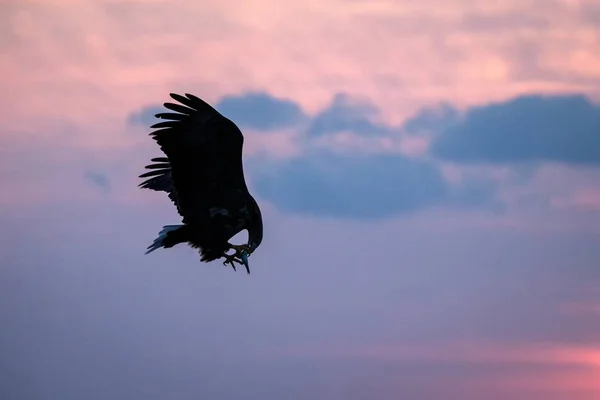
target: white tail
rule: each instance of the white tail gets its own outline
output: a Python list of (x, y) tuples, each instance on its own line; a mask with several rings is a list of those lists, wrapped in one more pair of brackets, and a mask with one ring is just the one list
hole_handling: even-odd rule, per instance
[(167, 235), (167, 233), (178, 229), (185, 225), (165, 225), (161, 231), (160, 231), (158, 236), (150, 246), (149, 245), (145, 254), (148, 254), (153, 251), (161, 247), (163, 247), (163, 242)]

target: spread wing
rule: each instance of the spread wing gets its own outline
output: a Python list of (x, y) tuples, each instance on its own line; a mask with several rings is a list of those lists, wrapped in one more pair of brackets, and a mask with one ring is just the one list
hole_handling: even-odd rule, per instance
[(171, 174), (171, 169), (169, 159), (164, 157), (150, 159), (155, 164), (149, 164), (144, 168), (152, 170), (139, 176), (141, 178), (149, 178), (137, 186), (153, 190), (166, 192), (171, 200), (177, 208), (179, 213), (182, 215), (180, 209), (176, 190), (175, 190)]
[(176, 206), (185, 223), (192, 222), (200, 223), (211, 215), (210, 208), (226, 208), (229, 199), (248, 194), (243, 172), (242, 159), (243, 135), (237, 126), (204, 101), (190, 94), (183, 96), (176, 94), (169, 94), (172, 98), (182, 104), (164, 103), (165, 108), (175, 112), (156, 113), (157, 118), (167, 120), (153, 125), (157, 130), (150, 133), (166, 156), (152, 159), (154, 163), (146, 166), (150, 171), (139, 176), (148, 179), (141, 183), (140, 187), (154, 190), (165, 191)]

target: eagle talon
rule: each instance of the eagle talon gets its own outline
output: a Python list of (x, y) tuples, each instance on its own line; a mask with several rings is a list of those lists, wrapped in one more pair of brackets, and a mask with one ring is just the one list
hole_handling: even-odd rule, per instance
[(229, 244), (229, 248), (235, 250), (235, 254), (231, 256), (226, 255), (229, 257), (233, 257), (234, 260), (242, 265), (244, 265), (248, 274), (250, 273), (248, 262), (248, 256), (250, 253), (250, 248), (248, 244), (237, 245)]
[(231, 265), (231, 267), (235, 270), (233, 271), (237, 271), (236, 268), (235, 264), (236, 262), (242, 264), (244, 264), (239, 260), (237, 259), (235, 254), (233, 255), (229, 255), (225, 253), (223, 256), (226, 260), (223, 263), (224, 266)]

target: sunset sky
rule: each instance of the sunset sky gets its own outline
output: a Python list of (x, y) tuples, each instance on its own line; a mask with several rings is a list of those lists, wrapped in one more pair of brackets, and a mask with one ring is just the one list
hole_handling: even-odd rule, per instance
[[(264, 399), (475, 400), (599, 400), (600, 389), (600, 2), (593, 0), (307, 0), (300, 2), (265, 0), (104, 0), (0, 0), (0, 302), (0, 397), (4, 400)], [(195, 251), (184, 246), (143, 255), (163, 225), (181, 223), (178, 214), (165, 194), (137, 189), (145, 164), (162, 153), (146, 133), (171, 92), (196, 94), (236, 122), (245, 134), (244, 159), (246, 180), (263, 211), (266, 238), (251, 259), (252, 275), (223, 266), (220, 261), (204, 265)]]

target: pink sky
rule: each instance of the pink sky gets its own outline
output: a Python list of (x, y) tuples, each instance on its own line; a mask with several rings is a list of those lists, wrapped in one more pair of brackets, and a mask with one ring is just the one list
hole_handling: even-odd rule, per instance
[[(0, 213), (7, 228), (29, 223), (18, 235), (0, 230), (13, 246), (0, 252), (16, 268), (33, 262), (19, 249), (36, 243), (58, 260), (81, 257), (48, 228), (36, 230), (40, 220), (94, 254), (104, 253), (94, 246), (115, 234), (112, 228), (145, 227), (131, 238), (119, 232), (121, 249), (143, 246), (158, 227), (175, 218), (169, 203), (160, 196), (136, 190), (136, 177), (149, 158), (158, 154), (144, 127), (129, 125), (126, 118), (143, 108), (167, 102), (169, 92), (191, 92), (214, 104), (224, 97), (259, 91), (297, 103), (310, 117), (321, 112), (340, 92), (377, 109), (372, 120), (397, 127), (423, 108), (448, 102), (460, 109), (504, 101), (525, 94), (581, 94), (600, 100), (600, 8), (595, 0), (526, 1), (398, 0), (215, 1), (5, 0), (0, 2), (0, 114), (4, 123), (0, 135), (0, 179), (6, 189), (0, 200)], [(398, 362), (410, 370), (411, 362), (455, 363), (466, 370), (461, 377), (424, 380), (423, 386), (441, 385), (456, 397), (415, 398), (530, 400), (548, 391), (555, 400), (597, 400), (600, 396), (600, 341), (579, 340), (599, 333), (589, 319), (598, 319), (600, 275), (589, 272), (598, 256), (600, 225), (600, 169), (547, 163), (534, 170), (526, 184), (515, 183), (521, 171), (511, 166), (465, 166), (436, 160), (451, 185), (473, 177), (495, 181), (507, 210), (504, 214), (436, 209), (419, 214), (376, 221), (351, 222), (292, 215), (263, 200), (266, 217), (279, 235), (263, 257), (269, 282), (308, 298), (313, 291), (335, 303), (336, 283), (313, 289), (312, 277), (303, 276), (306, 287), (287, 282), (301, 272), (275, 272), (279, 256), (297, 266), (331, 261), (331, 250), (312, 231), (345, 247), (348, 242), (372, 240), (371, 247), (358, 244), (344, 260), (353, 271), (387, 262), (381, 254), (397, 245), (397, 237), (415, 244), (408, 280), (421, 261), (438, 274), (437, 263), (466, 260), (445, 243), (452, 242), (467, 252), (473, 244), (474, 256), (482, 266), (516, 262), (515, 279), (494, 275), (506, 293), (524, 284), (557, 301), (542, 307), (529, 297), (534, 309), (557, 313), (555, 325), (572, 324), (574, 329), (561, 341), (546, 341), (529, 333), (520, 339), (519, 319), (509, 320), (516, 333), (509, 338), (439, 339), (434, 345), (374, 334), (358, 344), (340, 338), (340, 348), (329, 348), (338, 334), (305, 343), (298, 332), (298, 342), (276, 339), (286, 346), (263, 345), (265, 353), (276, 347), (275, 357), (332, 358), (335, 362), (380, 363)], [(364, 276), (378, 301), (364, 301), (383, 332), (400, 332), (403, 320), (428, 332), (441, 329), (445, 303), (439, 299), (425, 305), (396, 304), (380, 309), (376, 278)], [(367, 138), (345, 132), (316, 140), (314, 146), (341, 152), (400, 153), (419, 158), (427, 149), (429, 137)], [(285, 160), (308, 154), (300, 129), (292, 128), (267, 132), (246, 130), (245, 157)], [(405, 379), (390, 375), (372, 376), (365, 372), (364, 398), (392, 399)], [(489, 318), (508, 294), (488, 299), (490, 312), (470, 314), (469, 303), (457, 303), (455, 310), (478, 330), (478, 318)], [(104, 193), (83, 180), (85, 170), (100, 171), (110, 178), (111, 189)], [(150, 300), (180, 289), (174, 284), (145, 281), (157, 289), (139, 288)], [(515, 367), (481, 377), (472, 364), (492, 365), (505, 362)], [(292, 325), (291, 312), (269, 305), (272, 315), (247, 308), (265, 320), (280, 317)], [(564, 290), (564, 267), (582, 273), (574, 277), (568, 300), (552, 293)], [(471, 302), (486, 296), (485, 283), (466, 280)], [(130, 256), (133, 264), (169, 265), (173, 252), (159, 255), (157, 261)], [(306, 241), (309, 250), (296, 262), (284, 237), (296, 243)], [(197, 273), (196, 258), (183, 250), (177, 261), (194, 267), (174, 274)], [(552, 265), (542, 278), (527, 275), (526, 266)], [(180, 276), (188, 300), (207, 301)], [(37, 367), (22, 370), (29, 380), (47, 381)], [(549, 209), (541, 209), (525, 201), (542, 196), (549, 198)], [(341, 372), (330, 379), (341, 388), (352, 377)], [(213, 273), (204, 280), (214, 279), (225, 288), (231, 274), (222, 278)], [(465, 275), (485, 280), (484, 273), (465, 269)], [(173, 312), (183, 297), (164, 306)], [(309, 316), (311, 306), (304, 304), (297, 311)], [(244, 289), (235, 288), (259, 295), (258, 286)], [(330, 309), (350, 313), (350, 305)], [(283, 290), (270, 288), (272, 295), (284, 296)], [(70, 212), (73, 218), (50, 216)], [(112, 279), (124, 279), (111, 269)], [(5, 276), (22, 276), (6, 269)], [(135, 286), (135, 277), (123, 280)], [(531, 363), (548, 368), (527, 368)], [(435, 261), (437, 245), (442, 255)], [(281, 303), (296, 306), (289, 298)], [(90, 224), (89, 232), (78, 224)], [(345, 284), (368, 284), (349, 280)]]

